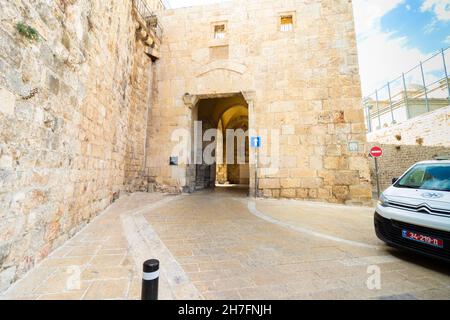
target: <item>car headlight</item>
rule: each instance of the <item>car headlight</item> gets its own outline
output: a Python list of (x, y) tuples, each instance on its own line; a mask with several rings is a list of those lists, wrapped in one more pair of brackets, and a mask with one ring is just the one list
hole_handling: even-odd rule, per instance
[(389, 207), (389, 202), (387, 198), (386, 198), (384, 194), (381, 194), (380, 198), (378, 202), (378, 204), (382, 206), (383, 207)]

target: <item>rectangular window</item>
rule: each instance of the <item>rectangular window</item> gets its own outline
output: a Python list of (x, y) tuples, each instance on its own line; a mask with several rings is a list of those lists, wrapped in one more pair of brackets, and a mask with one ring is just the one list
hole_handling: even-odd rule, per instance
[(293, 16), (291, 15), (284, 15), (286, 16), (281, 16), (280, 21), (281, 31), (284, 32), (288, 32), (293, 30)]
[(226, 33), (226, 29), (224, 24), (219, 24), (221, 25), (215, 25), (214, 28), (214, 39), (225, 39)]

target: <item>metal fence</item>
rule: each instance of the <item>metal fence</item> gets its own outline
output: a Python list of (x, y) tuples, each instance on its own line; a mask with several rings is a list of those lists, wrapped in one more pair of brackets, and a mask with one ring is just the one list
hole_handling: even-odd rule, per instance
[(450, 66), (450, 47), (442, 50), (426, 60), (421, 62), (416, 66), (395, 79), (389, 82), (364, 99), (364, 107), (368, 131), (371, 132), (382, 129), (418, 116), (422, 114), (442, 108), (450, 105), (450, 91), (448, 67)]
[(133, 4), (137, 12), (146, 23), (148, 28), (154, 31), (157, 38), (161, 40), (163, 32), (163, 28), (155, 12), (161, 10), (165, 9), (167, 7), (164, 1), (158, 0), (154, 2), (155, 11), (151, 10), (148, 4), (147, 0), (133, 0)]

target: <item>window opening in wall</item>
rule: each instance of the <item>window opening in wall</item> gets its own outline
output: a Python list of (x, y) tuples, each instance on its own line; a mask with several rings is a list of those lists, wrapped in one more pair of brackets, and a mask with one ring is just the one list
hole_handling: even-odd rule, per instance
[(293, 29), (293, 16), (291, 15), (283, 15), (285, 16), (281, 16), (280, 20), (281, 30), (282, 32), (286, 32), (294, 30)]
[(225, 39), (226, 32), (225, 25), (223, 24), (219, 25), (215, 25), (214, 28), (214, 39)]

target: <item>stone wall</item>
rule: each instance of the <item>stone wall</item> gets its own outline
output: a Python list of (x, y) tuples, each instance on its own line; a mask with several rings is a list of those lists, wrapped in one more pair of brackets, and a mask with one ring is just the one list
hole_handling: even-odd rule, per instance
[[(254, 0), (242, 1), (238, 0), (214, 5), (168, 10), (162, 15), (165, 33), (161, 50), (161, 62), (157, 68), (158, 79), (157, 86), (158, 96), (151, 114), (149, 172), (158, 186), (181, 190), (190, 183), (193, 170), (190, 165), (168, 166), (176, 142), (171, 141), (171, 134), (178, 128), (190, 129), (195, 116), (193, 112), (196, 98), (215, 98), (225, 94), (242, 92), (249, 106), (249, 130), (264, 129), (281, 132), (279, 170), (273, 173), (259, 172), (261, 195), (274, 198), (285, 197), (344, 203), (371, 203), (371, 188), (369, 166), (365, 150), (366, 136), (362, 106), (356, 42), (351, 0), (307, 0)], [(284, 15), (292, 15), (295, 23), (292, 31), (284, 32), (280, 31), (280, 18)], [(214, 25), (226, 25), (226, 35), (222, 38), (214, 39)], [(350, 152), (348, 146), (349, 141), (359, 143), (359, 150)], [(250, 185), (254, 187), (254, 166), (252, 166)], [(250, 150), (250, 159), (255, 159), (254, 150)], [(270, 141), (264, 141), (264, 145), (270, 149)]]
[(147, 191), (148, 181), (146, 171), (147, 145), (149, 142), (147, 138), (147, 133), (148, 119), (152, 103), (153, 95), (154, 72), (149, 58), (144, 55), (145, 45), (139, 40), (134, 51), (133, 62), (129, 83), (131, 87), (130, 103), (130, 107), (128, 111), (128, 134), (126, 135), (125, 172), (125, 184), (127, 191)]
[(368, 134), (368, 141), (386, 144), (401, 145), (420, 145), (433, 147), (435, 146), (450, 147), (450, 106), (448, 106), (395, 125), (381, 130), (378, 130)]
[[(134, 191), (145, 187), (144, 167), (145, 155), (147, 110), (151, 96), (151, 61), (144, 53), (142, 45), (135, 37), (136, 22), (133, 16), (131, 1), (95, 0), (66, 0), (44, 1), (13, 0), (0, 2), (0, 147), (0, 291), (4, 289), (71, 236), (117, 198), (122, 190)], [(16, 27), (19, 21), (39, 32), (39, 40), (27, 39)]]
[[(392, 185), (392, 179), (400, 177), (408, 169), (417, 162), (429, 160), (433, 160), (435, 156), (450, 155), (450, 147), (432, 147), (415, 145), (390, 145), (373, 143), (369, 143), (368, 147), (370, 151), (370, 148), (376, 145), (382, 147), (384, 152), (383, 157), (379, 158), (379, 174), (381, 189), (383, 191)], [(371, 158), (371, 173), (373, 184), (373, 192), (376, 193), (377, 189), (376, 185), (374, 160)]]

